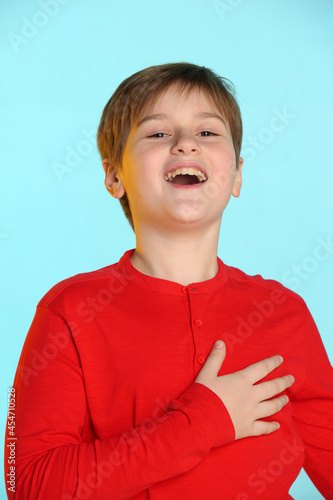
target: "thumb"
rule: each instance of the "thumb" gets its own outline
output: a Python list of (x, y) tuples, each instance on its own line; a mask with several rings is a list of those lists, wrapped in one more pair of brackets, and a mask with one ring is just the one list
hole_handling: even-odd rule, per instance
[(211, 367), (211, 368), (215, 370), (216, 367), (216, 374), (218, 373), (224, 361), (226, 354), (226, 350), (225, 343), (221, 340), (217, 340), (214, 344), (212, 348), (211, 352), (208, 357), (206, 363), (208, 360)]
[(224, 342), (221, 340), (217, 340), (214, 344), (210, 353), (208, 356), (204, 365), (199, 373), (196, 381), (200, 382), (202, 378), (211, 377), (216, 377), (222, 365), (226, 355), (226, 348)]

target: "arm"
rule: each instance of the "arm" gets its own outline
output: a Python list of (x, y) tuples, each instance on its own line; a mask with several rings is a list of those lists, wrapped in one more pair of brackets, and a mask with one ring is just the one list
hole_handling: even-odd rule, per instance
[[(147, 415), (147, 419), (153, 417), (156, 424), (152, 433), (140, 426), (120, 435), (101, 441), (91, 434), (86, 436), (90, 416), (86, 398), (84, 369), (72, 333), (62, 318), (44, 307), (38, 307), (36, 316), (29, 331), (21, 356), (14, 383), (16, 391), (16, 492), (9, 498), (23, 498), (27, 500), (66, 500), (73, 498), (105, 499), (112, 493), (112, 499), (130, 498), (151, 485), (192, 468), (206, 456), (211, 448), (232, 441), (234, 437), (234, 430), (228, 414), (220, 400), (209, 390), (196, 384), (188, 388), (178, 402), (171, 405), (170, 410), (153, 415)], [(49, 332), (53, 335), (59, 331), (57, 350), (54, 342), (50, 342)], [(110, 413), (118, 409), (110, 407)]]
[(312, 481), (325, 498), (329, 500), (333, 499), (333, 371), (316, 326), (308, 310), (306, 310), (306, 326), (304, 330), (305, 337), (304, 341), (305, 349), (305, 375), (302, 389), (297, 393), (296, 398), (293, 402), (294, 414), (294, 421), (303, 439), (305, 447), (305, 457), (304, 468)]
[[(81, 365), (80, 354), (76, 348), (72, 333), (62, 318), (44, 307), (39, 307), (23, 349), (14, 384), (17, 392), (17, 420), (16, 493), (9, 498), (60, 500), (87, 498), (94, 500), (101, 500), (112, 494), (113, 500), (130, 498), (154, 484), (189, 470), (205, 458), (212, 448), (230, 443), (235, 437), (235, 429), (228, 412), (217, 393), (227, 385), (235, 400), (235, 390), (231, 376), (216, 377), (226, 353), (215, 348), (207, 361), (200, 382), (192, 384), (177, 401), (172, 403), (169, 410), (146, 416), (152, 425), (149, 430), (143, 425), (108, 439), (100, 440), (93, 436), (84, 434), (90, 417), (86, 399), (84, 369)], [(61, 332), (57, 351), (48, 341), (50, 332)], [(266, 397), (271, 397), (285, 389), (286, 384), (280, 384), (279, 390), (270, 391)], [(262, 377), (277, 366), (276, 360), (265, 370)], [(264, 432), (271, 432), (277, 428), (271, 421), (271, 427)], [(278, 406), (272, 413), (280, 409), (284, 401), (279, 401)], [(255, 431), (244, 430), (247, 436)], [(268, 416), (264, 414), (256, 414), (257, 418)], [(238, 406), (243, 395), (236, 400)], [(249, 417), (245, 408), (245, 421)], [(215, 385), (216, 380), (221, 380), (221, 384)], [(118, 410), (110, 407), (110, 412)], [(212, 381), (214, 386), (208, 387)]]

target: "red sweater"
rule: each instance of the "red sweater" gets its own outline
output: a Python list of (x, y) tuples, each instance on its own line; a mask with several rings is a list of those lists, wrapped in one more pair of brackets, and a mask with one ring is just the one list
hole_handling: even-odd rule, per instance
[[(74, 276), (56, 285), (41, 300), (23, 348), (14, 384), (16, 392), (15, 492), (8, 497), (23, 500), (118, 500), (122, 499), (243, 500), (256, 498), (274, 500), (290, 499), (288, 492), (302, 466), (326, 499), (333, 499), (333, 378), (331, 366), (314, 322), (302, 299), (276, 282), (250, 276), (219, 261), (219, 272), (213, 279), (184, 287), (176, 283), (146, 276), (134, 269), (129, 260), (131, 250), (122, 257), (119, 263), (94, 272)], [(234, 428), (224, 404), (211, 390), (194, 381), (214, 343), (219, 337), (227, 343), (227, 355), (219, 375), (234, 372), (271, 355), (282, 354), (285, 362), (266, 379), (292, 373), (297, 381), (286, 391), (291, 401), (272, 419), (280, 421), (281, 429), (269, 435), (234, 440)], [(7, 433), (6, 444), (11, 441)]]

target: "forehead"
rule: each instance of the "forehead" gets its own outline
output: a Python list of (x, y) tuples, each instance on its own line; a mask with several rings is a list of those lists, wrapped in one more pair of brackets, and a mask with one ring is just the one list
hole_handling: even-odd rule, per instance
[(149, 97), (142, 106), (140, 110), (139, 108), (134, 119), (135, 124), (139, 123), (147, 114), (152, 114), (153, 112), (157, 112), (162, 109), (175, 110), (178, 108), (180, 103), (186, 101), (186, 100), (195, 101), (195, 105), (205, 107), (207, 111), (211, 110), (218, 111), (222, 116), (224, 115), (218, 102), (213, 98), (211, 93), (206, 89), (197, 85), (191, 87), (190, 85), (182, 86), (176, 83), (174, 83)]

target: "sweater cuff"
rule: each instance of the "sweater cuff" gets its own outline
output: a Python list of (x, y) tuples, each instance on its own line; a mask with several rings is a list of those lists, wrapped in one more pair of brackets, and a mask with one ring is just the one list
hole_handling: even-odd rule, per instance
[(231, 419), (227, 409), (221, 399), (211, 390), (202, 384), (195, 382), (185, 391), (179, 399), (172, 404), (170, 409), (184, 411), (192, 421), (192, 415), (197, 423), (200, 430), (200, 434), (204, 433), (206, 438), (212, 447), (216, 447), (228, 444), (235, 440), (235, 430)]

